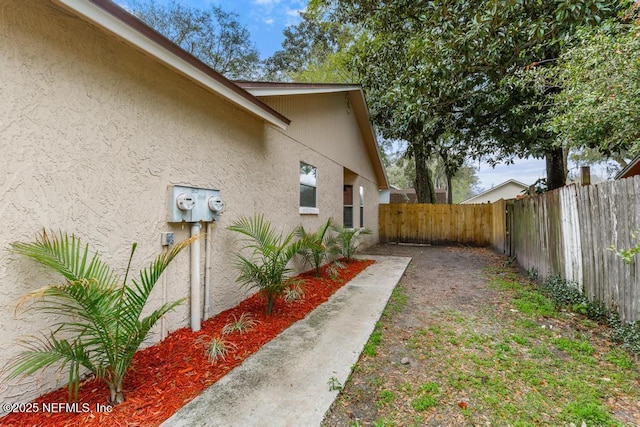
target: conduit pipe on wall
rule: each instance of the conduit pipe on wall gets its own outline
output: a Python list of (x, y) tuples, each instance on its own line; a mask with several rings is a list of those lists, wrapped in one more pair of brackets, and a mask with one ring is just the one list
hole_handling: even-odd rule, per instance
[[(200, 298), (200, 244), (199, 240), (195, 240), (190, 244), (191, 268), (190, 276), (191, 292), (190, 298), (191, 306), (191, 329), (195, 332), (199, 331), (201, 327)], [(197, 236), (200, 232), (201, 226), (199, 222), (195, 222), (191, 224), (191, 237)]]
[(211, 256), (210, 249), (212, 238), (212, 223), (208, 222), (206, 224), (205, 247), (205, 260), (204, 283), (204, 314), (203, 319), (206, 320), (209, 318), (210, 314), (210, 260)]

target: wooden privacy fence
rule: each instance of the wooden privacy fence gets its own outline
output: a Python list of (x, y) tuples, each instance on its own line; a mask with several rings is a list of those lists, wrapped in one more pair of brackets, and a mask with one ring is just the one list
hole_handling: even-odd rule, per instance
[(640, 176), (617, 181), (612, 181), (584, 187), (570, 186), (538, 196), (510, 202), (500, 201), (492, 204), (470, 205), (391, 204), (379, 206), (379, 230), (381, 242), (446, 244), (453, 243), (482, 246), (492, 246), (500, 252), (515, 257), (520, 265), (528, 270), (537, 272), (541, 280), (554, 275), (579, 283), (589, 299), (603, 301), (610, 308), (616, 308), (623, 320), (640, 320), (640, 256), (627, 265), (609, 249), (611, 245), (626, 249), (636, 245), (640, 240), (632, 237), (633, 230), (640, 230)]
[(384, 242), (434, 244), (460, 243), (479, 246), (486, 246), (492, 244), (492, 220), (493, 210), (491, 205), (487, 204), (479, 205), (413, 204), (388, 204), (379, 206), (380, 219), (379, 224), (380, 241)]
[(632, 231), (640, 229), (640, 176), (617, 181), (612, 181), (584, 187), (570, 186), (532, 198), (517, 201), (507, 208), (512, 217), (510, 254), (516, 257), (518, 263), (526, 269), (537, 271), (540, 278), (558, 276), (580, 284), (588, 298), (604, 302), (608, 307), (617, 309), (623, 320), (640, 320), (640, 261), (637, 256), (628, 266), (608, 248), (612, 245), (626, 249), (640, 242), (632, 237)]

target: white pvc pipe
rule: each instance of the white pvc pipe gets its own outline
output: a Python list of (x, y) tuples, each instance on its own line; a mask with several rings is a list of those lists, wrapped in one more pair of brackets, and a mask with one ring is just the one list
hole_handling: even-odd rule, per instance
[(203, 319), (206, 320), (209, 318), (210, 312), (210, 259), (212, 254), (210, 252), (210, 247), (212, 240), (212, 223), (208, 222), (206, 225), (205, 248), (205, 260), (204, 283), (204, 312)]
[[(196, 240), (190, 244), (191, 266), (190, 278), (191, 284), (191, 293), (190, 297), (191, 307), (191, 329), (195, 332), (199, 331), (201, 327), (201, 316), (200, 309), (201, 305), (200, 300), (200, 244), (199, 240)], [(200, 223), (196, 222), (191, 224), (191, 237), (198, 235), (201, 227)]]

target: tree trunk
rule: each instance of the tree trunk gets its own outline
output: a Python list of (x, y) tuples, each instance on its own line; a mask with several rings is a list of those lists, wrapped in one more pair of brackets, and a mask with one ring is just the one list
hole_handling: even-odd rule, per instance
[(436, 202), (436, 193), (434, 184), (432, 170), (427, 167), (426, 171), (427, 173), (427, 181), (429, 192), (429, 197), (430, 203), (435, 204)]
[(276, 299), (277, 295), (276, 293), (272, 292), (265, 292), (267, 301), (266, 302), (266, 306), (265, 310), (267, 316), (272, 314)]
[(122, 383), (124, 378), (119, 378), (121, 379), (117, 379), (112, 383), (108, 383), (110, 393), (109, 404), (114, 405), (114, 406), (124, 402), (126, 397), (124, 396)]
[(418, 203), (434, 203), (434, 195), (433, 184), (431, 174), (427, 164), (428, 158), (423, 144), (419, 143), (414, 143), (414, 148), (413, 152), (415, 165), (415, 171), (416, 175), (415, 180), (415, 189)]
[(547, 190), (552, 190), (563, 187), (565, 185), (566, 181), (565, 167), (564, 162), (563, 149), (561, 147), (550, 150), (546, 154)]
[(452, 197), (452, 175), (451, 177), (448, 173), (446, 177), (447, 183), (447, 203), (449, 204), (453, 204)]

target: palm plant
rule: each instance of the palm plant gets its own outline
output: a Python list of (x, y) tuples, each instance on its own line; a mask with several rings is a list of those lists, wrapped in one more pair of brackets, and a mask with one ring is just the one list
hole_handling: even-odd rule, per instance
[(307, 232), (301, 224), (296, 230), (296, 234), (300, 239), (301, 247), (297, 254), (302, 257), (304, 264), (313, 267), (316, 278), (320, 276), (320, 269), (324, 262), (332, 256), (340, 253), (340, 249), (337, 245), (336, 237), (327, 233), (333, 225), (331, 219), (328, 219), (326, 223), (319, 228), (316, 232), (310, 233)]
[(266, 299), (266, 314), (271, 315), (277, 297), (283, 294), (286, 288), (294, 283), (295, 279), (288, 277), (292, 270), (287, 264), (299, 250), (301, 245), (300, 241), (294, 241), (295, 235), (294, 230), (286, 235), (278, 234), (272, 228), (270, 223), (264, 219), (263, 214), (250, 218), (242, 217), (236, 220), (228, 229), (246, 236), (243, 240), (244, 244), (241, 250), (236, 256), (236, 267), (240, 273), (236, 281), (244, 287), (251, 289), (258, 289)]
[(141, 270), (138, 279), (127, 280), (137, 244), (133, 243), (123, 281), (119, 279), (111, 268), (100, 260), (97, 253), (90, 254), (88, 245), (83, 246), (77, 237), (64, 234), (49, 236), (44, 230), (33, 243), (13, 242), (11, 246), (14, 253), (25, 255), (65, 277), (63, 283), (49, 285), (25, 295), (18, 305), (17, 311), (28, 299), (33, 302), (29, 309), (63, 316), (48, 336), (34, 337), (20, 341), (25, 350), (7, 366), (9, 379), (19, 376), (26, 376), (53, 365), (60, 364), (60, 369), (69, 366), (69, 381), (68, 386), (70, 399), (77, 399), (81, 367), (85, 368), (107, 384), (110, 392), (109, 403), (115, 405), (124, 401), (123, 382), (135, 353), (157, 321), (165, 314), (184, 300), (180, 300), (164, 304), (142, 319), (141, 313), (154, 286), (162, 273), (179, 252), (190, 244), (196, 237), (178, 243), (169, 251), (161, 253), (149, 266)]
[(372, 234), (372, 230), (361, 228), (346, 228), (339, 226), (333, 226), (332, 229), (337, 233), (336, 238), (337, 245), (346, 261), (351, 261), (354, 257), (360, 244), (359, 239), (361, 235)]

